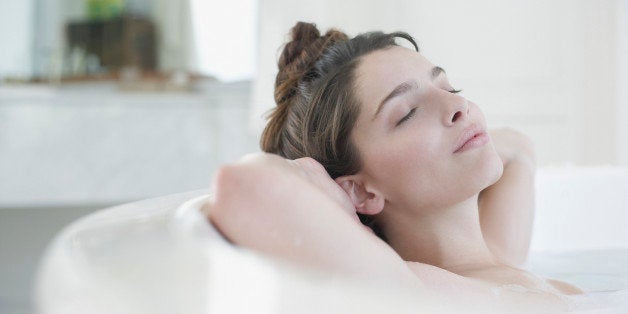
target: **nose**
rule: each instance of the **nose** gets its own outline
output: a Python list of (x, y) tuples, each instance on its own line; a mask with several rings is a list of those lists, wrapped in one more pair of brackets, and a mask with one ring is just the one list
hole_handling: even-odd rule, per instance
[(447, 105), (443, 106), (445, 111), (443, 115), (444, 122), (443, 120), (444, 125), (448, 126), (452, 126), (460, 122), (465, 121), (468, 117), (470, 107), (468, 101), (463, 97), (457, 95), (453, 95), (449, 94), (451, 95), (446, 99), (446, 104)]

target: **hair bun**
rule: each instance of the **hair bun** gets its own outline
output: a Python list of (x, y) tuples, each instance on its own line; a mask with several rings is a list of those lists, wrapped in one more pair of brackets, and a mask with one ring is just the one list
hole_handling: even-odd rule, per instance
[(298, 22), (291, 30), (291, 39), (284, 47), (278, 62), (279, 71), (276, 77), (274, 95), (277, 107), (270, 113), (268, 123), (262, 135), (261, 146), (264, 151), (281, 154), (282, 148), (283, 134), (286, 130), (284, 125), (290, 110), (293, 97), (297, 94), (301, 81), (309, 81), (319, 76), (313, 70), (316, 62), (328, 47), (332, 46), (336, 42), (349, 40), (347, 35), (337, 30), (331, 29), (322, 36), (314, 23)]
[(291, 37), (289, 42), (285, 45), (280, 58), (278, 64), (280, 70), (297, 59), (306, 48), (315, 41), (320, 38), (320, 32), (314, 23), (298, 22), (291, 30)]
[(276, 78), (275, 91), (275, 100), (278, 106), (294, 95), (297, 91), (299, 82), (305, 77), (325, 50), (336, 42), (348, 40), (348, 36), (342, 32), (334, 29), (328, 30), (323, 37), (314, 23), (298, 22), (291, 30), (291, 41), (286, 44), (279, 59), (278, 64), (279, 71)]

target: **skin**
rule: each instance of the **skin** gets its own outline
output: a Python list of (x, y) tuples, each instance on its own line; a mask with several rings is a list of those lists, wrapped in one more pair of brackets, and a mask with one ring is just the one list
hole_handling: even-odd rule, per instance
[[(307, 158), (290, 161), (268, 153), (251, 155), (236, 163), (221, 167), (213, 181), (214, 199), (205, 210), (211, 222), (234, 243), (299, 264), (337, 274), (369, 278), (414, 289), (445, 294), (458, 293), (480, 299), (492, 296), (491, 288), (515, 284), (535, 292), (504, 291), (501, 295), (503, 302), (525, 302), (545, 306), (565, 305), (556, 295), (581, 292), (577, 288), (567, 284), (544, 280), (516, 268), (527, 256), (533, 219), (534, 157), (532, 144), (520, 133), (510, 130), (491, 131), (489, 143), (461, 152), (454, 153), (463, 130), (473, 123), (480, 129), (486, 129), (485, 118), (476, 104), (454, 93), (444, 73), (432, 77), (434, 66), (420, 54), (405, 48), (392, 47), (363, 56), (357, 69), (356, 91), (362, 106), (351, 137), (362, 158), (362, 168), (358, 173), (340, 177), (333, 181), (315, 160)], [(390, 242), (385, 243), (359, 222), (356, 212), (375, 216)], [(399, 84), (408, 81), (417, 86), (392, 99), (374, 116), (381, 101)], [(398, 124), (413, 109), (413, 114)]]
[[(485, 118), (476, 104), (455, 93), (444, 72), (434, 72), (435, 66), (415, 51), (400, 47), (393, 47), (371, 53), (363, 58), (357, 70), (356, 93), (362, 106), (351, 138), (361, 155), (362, 168), (358, 173), (337, 178), (336, 182), (346, 191), (358, 213), (374, 215), (392, 247), (404, 260), (433, 265), (457, 274), (500, 285), (515, 284), (531, 289), (550, 292), (577, 293), (577, 288), (564, 289), (516, 268), (525, 260), (529, 247), (534, 209), (534, 156), (531, 143), (522, 135), (511, 130), (492, 131), (491, 135), (495, 140), (462, 152), (456, 151), (463, 131), (474, 124), (478, 130), (486, 130)], [(383, 100), (399, 85), (408, 82), (412, 88), (382, 104)]]
[[(213, 178), (213, 198), (202, 210), (217, 229), (233, 243), (310, 269), (320, 270), (328, 275), (370, 281), (382, 287), (407, 289), (418, 293), (447, 298), (454, 294), (458, 303), (494, 311), (498, 308), (511, 309), (516, 308), (522, 313), (536, 313), (541, 309), (547, 313), (562, 312), (568, 306), (560, 299), (553, 295), (502, 290), (496, 298), (494, 286), (478, 280), (464, 277), (431, 265), (403, 260), (391, 247), (358, 222), (356, 212), (347, 195), (327, 174), (321, 165), (309, 158), (287, 160), (272, 154), (259, 153), (247, 156), (235, 163), (221, 167)], [(443, 306), (457, 304), (449, 301)]]
[[(502, 173), (502, 163), (492, 144), (461, 153), (454, 153), (457, 142), (465, 128), (473, 123), (486, 130), (484, 118), (476, 105), (459, 96), (449, 92), (452, 88), (442, 74), (432, 80), (431, 74), (434, 66), (421, 55), (406, 48), (393, 47), (366, 55), (357, 70), (357, 96), (363, 105), (351, 138), (361, 155), (363, 168), (356, 174), (341, 177), (336, 181), (349, 193), (358, 212), (377, 216), (377, 220), (389, 240), (389, 244), (405, 259), (429, 264), (447, 269), (451, 262), (482, 263), (490, 261), (490, 253), (482, 238), (479, 223), (470, 223), (478, 219), (477, 198), (480, 191), (498, 180)], [(408, 80), (419, 86), (389, 101), (376, 117), (376, 112), (381, 100), (397, 86)], [(397, 123), (414, 109), (414, 113), (406, 122)]]
[[(403, 286), (420, 287), (421, 283), (414, 277), (412, 272), (392, 249), (361, 224), (352, 205), (342, 189), (328, 176), (323, 167), (311, 158), (306, 158), (290, 161), (271, 154), (252, 154), (234, 164), (221, 167), (214, 178), (214, 200), (203, 211), (220, 231), (233, 242), (298, 264), (320, 269), (328, 272), (360, 277), (367, 273), (372, 278), (396, 283)], [(370, 263), (363, 263), (366, 258)]]

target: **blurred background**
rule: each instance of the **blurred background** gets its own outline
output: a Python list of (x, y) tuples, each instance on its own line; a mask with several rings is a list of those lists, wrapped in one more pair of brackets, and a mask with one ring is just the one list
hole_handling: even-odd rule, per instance
[(628, 6), (628, 0), (475, 0), (318, 1), (272, 0), (0, 0), (0, 227), (0, 313), (31, 313), (30, 295), (36, 267), (47, 242), (68, 222), (98, 209), (135, 200), (208, 187), (214, 170), (221, 164), (258, 149), (257, 142), (264, 124), (263, 114), (274, 106), (272, 95), (277, 56), (291, 26), (298, 20), (315, 22), (323, 30), (333, 26), (353, 35), (370, 30), (407, 31), (417, 39), (423, 54), (434, 63), (445, 68), (453, 85), (483, 108), (490, 127), (511, 126), (526, 133), (535, 141), (540, 167), (585, 166), (628, 166)]

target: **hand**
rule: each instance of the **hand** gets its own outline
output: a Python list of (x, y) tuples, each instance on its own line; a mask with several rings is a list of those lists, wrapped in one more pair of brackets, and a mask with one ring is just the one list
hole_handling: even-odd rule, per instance
[[(277, 202), (308, 198), (319, 202), (332, 201), (355, 220), (359, 223), (359, 219), (349, 198), (342, 188), (333, 181), (322, 165), (312, 158), (301, 158), (294, 160), (287, 160), (277, 155), (264, 153), (257, 153), (247, 155), (235, 163), (221, 168), (214, 182), (217, 199), (224, 200), (235, 197), (239, 204), (249, 200), (251, 204), (263, 205), (258, 202), (268, 199), (273, 202)], [(229, 185), (223, 181), (238, 181), (240, 183)], [(271, 198), (269, 193), (276, 193)], [(257, 197), (258, 193), (265, 197)]]
[(313, 184), (339, 205), (350, 215), (359, 222), (359, 219), (356, 213), (356, 210), (347, 194), (328, 174), (323, 166), (313, 158), (306, 157), (293, 160), (287, 160), (298, 169), (298, 170), (303, 179)]
[(272, 154), (251, 154), (235, 163), (222, 166), (213, 179), (213, 199), (207, 204), (205, 212), (210, 220), (223, 235), (233, 243), (299, 264), (341, 273), (374, 278), (391, 278), (395, 281), (413, 283), (412, 274), (392, 248), (378, 238), (365, 226), (360, 223), (354, 208), (345, 192), (335, 183), (319, 163), (308, 157), (291, 161)]

